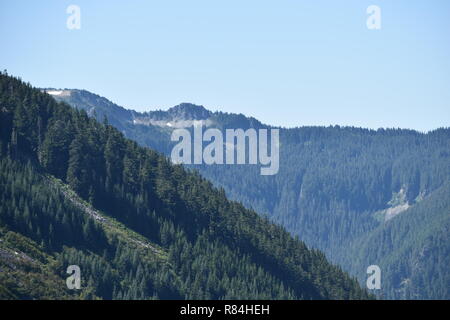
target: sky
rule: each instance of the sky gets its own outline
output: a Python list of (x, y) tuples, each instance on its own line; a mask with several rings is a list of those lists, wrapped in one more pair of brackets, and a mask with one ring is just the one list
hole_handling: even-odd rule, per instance
[[(38, 87), (72, 88), (85, 89), (103, 96), (124, 107), (141, 111), (169, 108), (182, 102), (200, 104), (211, 110), (246, 114), (269, 124), (287, 127), (310, 125), (346, 125), (374, 128), (384, 127), (409, 128), (424, 131), (450, 126), (450, 0), (271, 0), (244, 0), (166, 1), (138, 0), (121, 1), (101, 0), (0, 0), (0, 68)], [(381, 14), (381, 29), (368, 29), (366, 22), (370, 15), (366, 10), (371, 5), (379, 6)], [(69, 29), (67, 25), (69, 4), (80, 7), (80, 29)]]

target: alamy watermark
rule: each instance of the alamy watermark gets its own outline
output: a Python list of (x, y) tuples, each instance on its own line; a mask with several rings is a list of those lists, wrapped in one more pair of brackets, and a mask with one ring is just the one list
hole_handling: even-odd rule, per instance
[(67, 7), (66, 12), (69, 15), (66, 21), (66, 25), (69, 30), (77, 30), (81, 29), (81, 10), (79, 6), (75, 5), (72, 4)]
[(367, 271), (366, 271), (369, 276), (366, 281), (366, 285), (369, 290), (374, 290), (374, 289), (378, 290), (381, 289), (381, 270), (379, 266), (377, 265), (370, 265), (367, 269)]
[(367, 8), (366, 13), (369, 15), (366, 21), (366, 25), (369, 30), (380, 30), (381, 28), (381, 9), (379, 6), (375, 5), (371, 5)]
[(71, 265), (67, 268), (66, 272), (71, 275), (66, 279), (66, 284), (68, 289), (72, 290), (81, 288), (81, 271), (79, 266), (77, 265)]
[[(225, 129), (225, 141), (224, 134), (219, 129), (213, 128), (209, 128), (203, 132), (203, 121), (195, 121), (193, 125), (193, 138), (190, 131), (186, 129), (176, 129), (172, 132), (171, 141), (179, 141), (172, 150), (171, 155), (171, 159), (174, 163), (218, 165), (225, 164), (230, 165), (239, 164), (261, 165), (260, 172), (261, 175), (274, 175), (278, 173), (279, 167), (279, 129), (261, 129), (257, 130), (252, 128), (246, 130), (240, 129)], [(204, 142), (209, 142), (204, 148), (203, 144)]]

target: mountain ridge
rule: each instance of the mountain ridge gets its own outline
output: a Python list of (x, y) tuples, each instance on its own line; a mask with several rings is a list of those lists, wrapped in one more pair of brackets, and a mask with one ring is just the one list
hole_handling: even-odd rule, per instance
[[(273, 177), (260, 177), (252, 166), (229, 166), (225, 167), (201, 165), (192, 166), (217, 186), (224, 188), (229, 197), (285, 226), (291, 233), (298, 236), (310, 246), (324, 251), (333, 262), (341, 265), (364, 283), (365, 271), (364, 265), (373, 264), (368, 255), (350, 249), (351, 244), (362, 236), (370, 238), (372, 233), (376, 233), (382, 221), (396, 225), (422, 201), (426, 201), (446, 181), (450, 179), (448, 163), (450, 155), (450, 128), (438, 128), (427, 133), (409, 129), (375, 129), (333, 126), (323, 127), (308, 126), (296, 128), (280, 128), (280, 173)], [(125, 135), (141, 144), (158, 150), (169, 156), (174, 143), (170, 141), (170, 133), (175, 127), (148, 124), (146, 125), (127, 125), (124, 130)], [(214, 113), (216, 116), (210, 126), (220, 129), (269, 127), (242, 115), (219, 113)], [(385, 296), (393, 298), (405, 298), (407, 290), (398, 290), (396, 280), (387, 285)], [(389, 279), (411, 276), (395, 270), (392, 265), (401, 265), (401, 259), (386, 266), (391, 274), (387, 275)], [(422, 296), (415, 290), (414, 297), (433, 298), (432, 289), (426, 288), (427, 293)], [(436, 288), (436, 292), (446, 297), (450, 296), (445, 290)], [(402, 202), (398, 204), (394, 198), (402, 194)], [(426, 219), (426, 212), (421, 212), (422, 219)], [(411, 284), (415, 289), (421, 285)], [(384, 261), (379, 255), (380, 265)], [(367, 257), (359, 260), (358, 255)], [(391, 255), (387, 250), (385, 256)], [(238, 184), (235, 177), (239, 177)]]
[[(424, 134), (430, 133), (439, 130), (445, 130), (450, 129), (450, 125), (445, 127), (439, 127), (425, 131), (426, 132), (410, 128), (387, 127), (371, 128), (356, 126), (331, 124), (327, 126), (325, 125), (305, 125), (290, 127), (278, 126), (262, 123), (254, 117), (240, 113), (231, 113), (223, 111), (212, 111), (206, 108), (205, 106), (188, 102), (182, 102), (174, 106), (167, 107), (166, 109), (156, 108), (143, 111), (138, 111), (132, 108), (127, 108), (110, 101), (109, 99), (85, 89), (70, 89), (40, 88), (40, 90), (45, 91), (59, 101), (67, 102), (70, 101), (67, 97), (72, 93), (80, 93), (95, 97), (95, 99), (106, 101), (110, 104), (112, 109), (120, 109), (130, 114), (128, 121), (132, 122), (132, 115), (139, 117), (149, 116), (157, 120), (171, 119), (170, 115), (172, 114), (181, 108), (188, 108), (189, 111), (186, 113), (190, 116), (182, 119), (189, 120), (205, 120), (208, 118), (204, 115), (228, 115), (234, 117), (241, 117), (245, 118), (250, 122), (254, 123), (251, 127), (257, 127), (262, 126), (268, 128), (270, 127), (288, 130), (294, 130), (302, 128), (324, 128), (335, 127), (345, 129), (357, 129), (371, 131), (385, 131), (394, 130), (409, 131)], [(72, 102), (71, 105), (85, 110), (89, 113), (89, 109), (82, 105), (78, 105), (76, 102)], [(200, 110), (203, 115), (202, 117), (191, 116)], [(68, 93), (65, 95), (60, 95), (54, 92), (58, 92), (60, 91)], [(100, 107), (97, 105), (91, 105), (94, 109)], [(104, 120), (101, 116), (97, 115), (99, 120)]]
[[(238, 203), (227, 199), (223, 190), (215, 187), (196, 172), (171, 163), (166, 157), (129, 139), (110, 124), (98, 122), (85, 112), (56, 101), (50, 96), (13, 77), (0, 73), (0, 213), (0, 246), (7, 245), (9, 250), (23, 249), (45, 258), (42, 266), (31, 273), (30, 267), (11, 260), (9, 254), (0, 257), (0, 269), (7, 270), (0, 278), (0, 294), (2, 298), (71, 299), (364, 299), (373, 297), (337, 266), (331, 265), (320, 251), (308, 249), (305, 244), (287, 233), (283, 228), (270, 222)], [(80, 294), (69, 291), (62, 282), (67, 265), (78, 265), (82, 271), (83, 286)], [(137, 234), (164, 251), (163, 258), (129, 240)], [(41, 280), (43, 286), (32, 287), (37, 278)], [(43, 278), (43, 272), (48, 272), (51, 276)], [(56, 183), (48, 183), (47, 175)]]

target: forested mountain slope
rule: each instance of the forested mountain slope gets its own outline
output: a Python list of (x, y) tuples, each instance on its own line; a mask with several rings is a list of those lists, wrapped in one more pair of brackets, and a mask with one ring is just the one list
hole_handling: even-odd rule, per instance
[[(11, 76), (0, 74), (0, 270), (0, 298), (92, 298), (233, 299), (359, 299), (370, 297), (357, 283), (339, 268), (330, 264), (321, 252), (309, 249), (283, 229), (237, 203), (227, 200), (223, 189), (217, 189), (198, 174), (171, 164), (167, 158), (124, 137), (118, 130), (107, 124), (101, 124), (84, 112), (56, 102), (52, 97)], [(64, 287), (65, 271), (68, 265), (80, 265), (83, 291), (73, 292)]]
[(450, 259), (450, 182), (448, 182), (416, 205), (410, 208), (403, 214), (379, 226), (367, 236), (362, 236), (354, 241), (350, 247), (347, 257), (353, 261), (346, 264), (353, 266), (352, 273), (360, 275), (361, 281), (365, 281), (366, 275), (358, 271), (376, 260), (384, 274), (383, 281), (386, 285), (382, 289), (383, 295), (399, 299), (431, 298), (440, 299), (448, 299), (450, 295), (450, 275), (449, 271)]
[[(327, 127), (303, 127), (280, 130), (280, 171), (274, 176), (260, 176), (259, 167), (248, 165), (232, 166), (196, 165), (202, 175), (219, 187), (223, 187), (228, 197), (241, 202), (248, 207), (282, 225), (310, 246), (323, 250), (332, 261), (341, 265), (364, 282), (367, 266), (371, 264), (384, 265), (383, 298), (409, 297), (450, 299), (450, 293), (439, 285), (434, 293), (431, 288), (425, 289), (420, 282), (411, 285), (416, 288), (414, 294), (406, 295), (399, 287), (399, 283), (413, 282), (420, 277), (416, 268), (393, 270), (407, 258), (409, 264), (414, 263), (412, 256), (394, 252), (398, 247), (380, 250), (368, 245), (361, 246), (392, 224), (402, 228), (408, 221), (407, 217), (420, 204), (423, 220), (434, 207), (430, 203), (437, 197), (433, 195), (450, 180), (450, 129), (442, 128), (426, 133), (401, 129), (384, 129), (374, 130), (350, 127), (331, 126)], [(130, 117), (121, 119), (120, 128), (125, 135), (142, 145), (150, 147), (169, 155), (174, 145), (169, 139), (174, 124), (189, 125), (189, 120), (202, 119), (207, 126), (224, 129), (269, 127), (252, 118), (240, 115), (206, 111), (203, 107), (187, 104), (183, 104), (165, 111), (155, 111), (144, 113), (129, 111)], [(72, 94), (54, 97), (60, 100), (67, 101), (76, 107), (97, 113), (98, 118), (110, 117), (109, 110), (121, 108), (94, 94), (84, 91), (72, 90)], [(437, 255), (433, 266), (426, 264), (429, 283), (440, 283), (440, 277), (432, 271), (436, 268), (443, 271), (447, 279), (450, 273), (445, 262), (444, 249), (434, 248)], [(405, 242), (410, 243), (411, 236), (418, 247), (429, 246), (427, 238), (419, 238), (422, 228), (428, 228), (430, 221), (423, 225), (415, 224), (410, 226)], [(437, 234), (445, 234), (445, 225), (437, 225)], [(441, 241), (432, 243), (445, 249), (449, 242)], [(442, 214), (450, 216), (450, 208), (447, 204)], [(386, 239), (382, 237), (382, 248), (389, 247)], [(450, 195), (440, 192), (440, 196), (448, 199)], [(103, 102), (100, 108), (96, 103), (99, 99)], [(361, 244), (360, 250), (353, 249)], [(115, 112), (110, 116), (116, 119)]]

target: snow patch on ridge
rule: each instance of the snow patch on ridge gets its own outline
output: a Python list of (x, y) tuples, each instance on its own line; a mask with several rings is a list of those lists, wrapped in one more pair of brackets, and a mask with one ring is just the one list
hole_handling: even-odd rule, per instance
[(45, 90), (45, 92), (51, 95), (56, 96), (70, 96), (71, 92), (70, 90)]
[[(144, 118), (137, 118), (133, 119), (133, 124), (138, 125), (144, 125), (148, 126), (152, 125), (161, 127), (180, 128), (188, 128), (199, 122), (199, 120), (174, 120), (170, 121), (164, 120), (155, 120), (143, 117)], [(208, 119), (204, 120), (200, 120), (204, 126), (209, 127), (213, 125), (214, 123), (212, 120)]]

